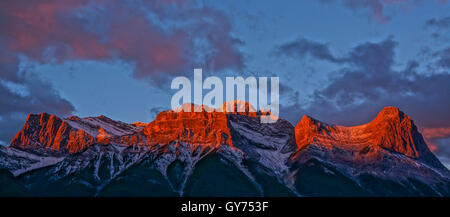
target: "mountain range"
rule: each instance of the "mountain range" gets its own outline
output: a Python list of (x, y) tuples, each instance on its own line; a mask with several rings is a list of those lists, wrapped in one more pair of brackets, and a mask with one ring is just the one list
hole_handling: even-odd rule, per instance
[[(23, 129), (18, 132), (8, 147), (0, 146), (0, 196), (84, 196), (88, 197), (113, 196), (268, 196), (286, 197), (307, 196), (443, 196), (450, 197), (450, 172), (432, 153), (411, 118), (395, 107), (387, 107), (381, 110), (373, 120), (364, 125), (347, 127), (325, 123), (305, 115), (296, 126), (280, 118), (274, 123), (260, 123), (261, 112), (253, 112), (247, 102), (235, 101), (235, 108), (245, 106), (247, 112), (211, 112), (208, 107), (202, 105), (202, 112), (185, 112), (180, 109), (160, 112), (154, 121), (147, 123), (138, 122), (131, 124), (116, 121), (104, 116), (81, 118), (75, 116), (64, 118), (45, 113), (28, 115)], [(184, 104), (193, 107), (198, 105)]]

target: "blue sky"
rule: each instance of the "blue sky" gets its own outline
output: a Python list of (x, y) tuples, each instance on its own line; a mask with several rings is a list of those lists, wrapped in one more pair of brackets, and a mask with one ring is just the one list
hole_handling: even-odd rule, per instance
[[(246, 67), (239, 71), (230, 71), (236, 75), (248, 73), (258, 73), (264, 75), (279, 75), (284, 83), (303, 93), (304, 97), (315, 89), (326, 85), (328, 74), (334, 73), (335, 68), (333, 64), (310, 59), (298, 60), (289, 57), (280, 59), (273, 56), (274, 47), (299, 37), (303, 37), (329, 45), (333, 52), (337, 54), (345, 53), (355, 45), (369, 41), (377, 42), (391, 36), (399, 43), (396, 56), (399, 64), (403, 64), (416, 56), (424, 46), (436, 46), (428, 31), (424, 31), (424, 24), (429, 19), (449, 16), (450, 5), (442, 5), (433, 3), (413, 4), (407, 12), (397, 9), (388, 8), (387, 14), (392, 14), (392, 20), (387, 23), (378, 23), (371, 15), (369, 10), (353, 11), (345, 8), (339, 3), (331, 3), (325, 4), (318, 1), (284, 1), (275, 4), (271, 1), (205, 1), (204, 5), (216, 8), (227, 13), (232, 24), (232, 34), (244, 42), (239, 48), (246, 57)], [(33, 64), (36, 72), (46, 80), (50, 81), (62, 96), (74, 104), (76, 109), (75, 114), (82, 116), (93, 116), (105, 113), (115, 118), (129, 122), (138, 121), (151, 121), (153, 117), (148, 110), (154, 107), (170, 107), (169, 83), (164, 87), (159, 88), (146, 81), (133, 79), (131, 75), (134, 67), (120, 61), (87, 61), (67, 61), (62, 64)], [(219, 72), (204, 71), (204, 73), (215, 74)], [(192, 69), (186, 69), (186, 73), (192, 73)]]

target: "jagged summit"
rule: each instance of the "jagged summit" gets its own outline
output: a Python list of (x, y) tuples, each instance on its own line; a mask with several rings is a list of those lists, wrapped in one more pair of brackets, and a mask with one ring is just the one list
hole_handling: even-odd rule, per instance
[(398, 122), (396, 123), (403, 122), (412, 122), (412, 119), (401, 110), (397, 107), (390, 106), (386, 107), (385, 107), (378, 112), (377, 115), (367, 124), (372, 123), (374, 123), (383, 121), (392, 122)]
[[(409, 122), (411, 120), (409, 116), (402, 112), (399, 108), (391, 106), (389, 106), (383, 108), (372, 121), (368, 122), (371, 123), (381, 121), (388, 121), (397, 122), (401, 121), (405, 118), (407, 118)], [(305, 125), (307, 126), (312, 125), (316, 125), (321, 126), (323, 127), (331, 125), (327, 123), (316, 119), (308, 115), (303, 115), (301, 119), (297, 125)], [(345, 126), (334, 125), (333, 126), (339, 127), (343, 127)]]
[(352, 154), (357, 153), (369, 154), (369, 150), (374, 157), (378, 153), (386, 150), (395, 153), (399, 153), (409, 157), (426, 161), (430, 164), (435, 165), (441, 165), (428, 148), (425, 142), (411, 118), (396, 107), (384, 107), (373, 120), (366, 124), (355, 126), (347, 127), (336, 125), (330, 125), (314, 119), (308, 116), (304, 116), (295, 128), (296, 141), (298, 150), (313, 145), (323, 147), (330, 150), (337, 149), (344, 150), (349, 153), (349, 158), (356, 157)]
[(318, 125), (316, 126), (323, 127), (328, 126), (328, 124), (318, 120), (312, 117), (307, 115), (303, 115), (301, 119), (297, 125), (301, 125), (306, 127), (307, 126)]
[(137, 127), (144, 127), (149, 123), (142, 122), (136, 121), (138, 122), (134, 122), (133, 125)]
[(376, 118), (377, 119), (398, 119), (396, 118), (402, 119), (406, 116), (407, 118), (408, 116), (403, 113), (399, 108), (391, 106), (387, 106), (389, 107), (384, 107), (378, 114)]
[(102, 119), (109, 119), (110, 121), (110, 118), (104, 115), (101, 115), (97, 116), (97, 118)]
[(222, 106), (222, 111), (229, 113), (235, 113), (233, 114), (240, 113), (244, 113), (248, 114), (255, 113), (257, 112), (255, 108), (248, 102), (240, 100), (233, 100), (235, 101), (231, 101), (225, 102)]
[[(158, 144), (167, 144), (173, 141), (180, 141), (188, 143), (216, 145), (225, 144), (232, 145), (229, 134), (226, 114), (222, 112), (207, 112), (204, 110), (201, 112), (194, 112), (194, 104), (186, 104), (183, 106), (191, 106), (191, 112), (165, 111), (159, 113), (154, 121), (150, 122), (140, 133), (136, 139), (138, 139), (138, 143), (149, 145)], [(202, 109), (209, 109), (210, 108), (202, 105)]]
[(199, 105), (192, 103), (185, 103), (178, 108), (173, 109), (172, 111), (177, 112), (185, 111), (196, 112), (222, 112), (232, 114), (245, 114), (253, 116), (258, 112), (250, 103), (245, 101), (239, 100), (235, 100), (233, 101), (229, 101), (225, 102), (220, 106), (216, 108), (210, 107), (206, 105)]
[(77, 121), (81, 121), (81, 118), (77, 116), (70, 116), (66, 119), (68, 120)]
[(10, 146), (13, 147), (34, 152), (48, 154), (55, 154), (59, 155), (68, 153), (71, 154), (79, 152), (96, 143), (105, 144), (109, 143), (109, 138), (131, 134), (136, 132), (143, 128), (143, 126), (137, 126), (113, 120), (105, 116), (80, 118), (76, 116), (71, 116), (65, 119), (44, 112), (40, 114), (29, 114), (22, 130), (18, 132), (11, 142)]
[(179, 107), (172, 110), (166, 112), (186, 112), (184, 111), (191, 112), (212, 112), (216, 109), (205, 105), (199, 105), (192, 103), (185, 103)]

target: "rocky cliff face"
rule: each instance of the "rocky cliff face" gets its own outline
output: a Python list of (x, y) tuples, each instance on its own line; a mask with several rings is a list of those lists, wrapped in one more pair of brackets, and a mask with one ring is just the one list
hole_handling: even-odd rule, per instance
[(119, 137), (117, 141), (119, 143), (124, 143), (130, 145), (137, 144), (151, 146), (158, 144), (168, 144), (175, 141), (192, 144), (194, 146), (199, 145), (215, 147), (224, 144), (232, 146), (232, 143), (229, 129), (227, 125), (227, 117), (225, 113), (219, 112), (186, 112), (164, 111), (157, 115), (155, 120), (147, 125), (139, 132), (135, 135), (130, 135), (123, 137)]
[[(179, 110), (161, 112), (153, 122), (130, 124), (114, 121), (104, 116), (85, 118), (71, 117), (64, 119), (48, 114), (29, 115), (23, 129), (16, 135), (9, 148), (0, 149), (0, 169), (8, 169), (33, 195), (121, 196), (302, 196), (450, 196), (450, 173), (430, 151), (410, 117), (393, 107), (384, 108), (373, 121), (360, 126), (348, 127), (332, 125), (304, 116), (295, 128), (287, 121), (280, 119), (274, 123), (266, 124), (260, 122), (261, 112), (255, 112), (247, 102), (232, 102), (237, 107), (247, 108), (244, 113), (231, 110), (225, 112), (207, 112), (211, 108), (191, 106), (191, 113)], [(193, 112), (197, 108), (202, 112)]]
[(18, 132), (11, 142), (10, 146), (19, 149), (41, 154), (54, 155), (74, 154), (82, 151), (94, 144), (109, 144), (109, 139), (116, 136), (121, 136), (139, 131), (143, 126), (137, 126), (112, 120), (104, 116), (84, 118), (82, 119), (78, 117), (74, 116), (64, 119), (45, 113), (39, 114), (29, 114), (22, 130)]
[(50, 115), (46, 113), (38, 115), (31, 114), (28, 116), (23, 129), (17, 133), (11, 143), (11, 147), (38, 153), (64, 154), (68, 153), (70, 154), (75, 153), (93, 144), (94, 144), (95, 138), (84, 131), (73, 127), (62, 119), (54, 115)]
[(383, 152), (397, 153), (408, 157), (414, 159), (420, 160), (440, 169), (442, 166), (428, 148), (423, 138), (411, 118), (395, 107), (386, 107), (370, 122), (366, 124), (358, 126), (346, 127), (326, 124), (305, 115), (295, 128), (296, 142), (299, 150), (312, 144), (320, 146), (329, 150), (342, 150), (342, 153), (348, 152), (348, 156), (341, 157), (348, 157), (350, 161), (359, 158), (369, 159), (376, 156)]

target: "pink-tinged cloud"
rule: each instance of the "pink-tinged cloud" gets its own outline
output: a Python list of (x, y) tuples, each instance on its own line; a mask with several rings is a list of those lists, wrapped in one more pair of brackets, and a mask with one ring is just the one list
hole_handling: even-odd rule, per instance
[(422, 133), (423, 133), (424, 137), (428, 139), (435, 139), (446, 138), (450, 137), (450, 127), (446, 128), (428, 128), (424, 129)]
[(437, 140), (442, 139), (450, 138), (450, 127), (444, 128), (446, 127), (443, 127), (439, 128), (426, 128), (422, 130), (422, 133), (430, 148), (433, 152), (441, 151), (443, 150), (438, 150), (444, 148), (450, 149), (450, 147), (443, 147), (438, 144), (437, 145)]
[(56, 47), (59, 55), (55, 56), (58, 60), (63, 60), (69, 58), (79, 59), (104, 58), (108, 56), (107, 49), (104, 44), (99, 43), (100, 36), (88, 31), (78, 22), (72, 14), (75, 13), (83, 7), (87, 5), (87, 1), (62, 1), (59, 3), (52, 1), (35, 1), (31, 2), (18, 0), (19, 1), (1, 1), (0, 8), (2, 15), (2, 24), (3, 28), (0, 33), (2, 38), (6, 40), (6, 47), (12, 52), (23, 53), (33, 60), (43, 61), (43, 52), (50, 47)]
[[(397, 7), (403, 8), (403, 11), (407, 10), (413, 5), (418, 3), (422, 3), (424, 4), (429, 3), (433, 3), (446, 4), (448, 0), (342, 0), (340, 1), (345, 7), (355, 11), (364, 10), (368, 10), (373, 18), (380, 23), (386, 23), (390, 21), (391, 17), (387, 14), (386, 10)], [(321, 0), (321, 2), (327, 2), (325, 3), (334, 2), (331, 0)]]
[[(38, 1), (15, 0), (17, 1), (0, 1), (0, 45), (12, 53), (23, 54), (33, 61), (45, 62), (51, 59), (60, 62), (76, 60), (113, 60), (118, 59), (127, 61), (135, 66), (134, 77), (160, 81), (169, 76), (191, 72), (194, 66), (212, 64), (211, 68), (218, 70), (230, 67), (243, 67), (243, 58), (238, 48), (239, 40), (231, 37), (231, 29), (227, 19), (222, 12), (212, 9), (199, 6), (193, 1), (171, 0), (161, 0), (148, 2), (102, 1), (75, 0), (55, 1), (42, 0)], [(215, 51), (201, 60), (195, 58), (196, 53)], [(203, 40), (209, 47), (202, 51), (194, 41)], [(191, 25), (176, 25), (176, 22), (191, 22)], [(151, 19), (149, 14), (153, 14), (157, 21)]]

